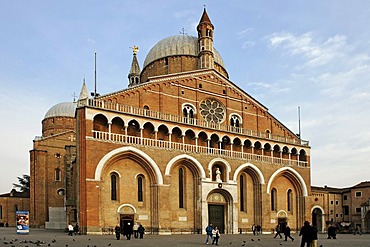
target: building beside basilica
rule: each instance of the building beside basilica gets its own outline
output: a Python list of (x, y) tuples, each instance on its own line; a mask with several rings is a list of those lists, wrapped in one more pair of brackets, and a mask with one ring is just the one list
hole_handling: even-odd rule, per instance
[(47, 112), (42, 122), (42, 136), (34, 139), (34, 148), (30, 152), (31, 193), (30, 198), (30, 226), (63, 229), (70, 222), (78, 222), (84, 234), (101, 234), (120, 224), (124, 230), (130, 225), (140, 222), (148, 232), (159, 234), (194, 233), (203, 231), (210, 221), (224, 233), (236, 233), (250, 231), (253, 224), (262, 226), (268, 232), (278, 224), (288, 224), (293, 229), (299, 229), (305, 220), (310, 220), (324, 229), (329, 219), (321, 197), (312, 195), (310, 171), (310, 147), (308, 142), (301, 139), (270, 113), (267, 108), (229, 79), (228, 73), (221, 56), (213, 46), (214, 27), (205, 9), (197, 27), (198, 36), (177, 35), (160, 40), (148, 53), (141, 70), (134, 50), (132, 64), (128, 77), (129, 85), (127, 89), (91, 98), (84, 83), (77, 102), (61, 103), (54, 106)]

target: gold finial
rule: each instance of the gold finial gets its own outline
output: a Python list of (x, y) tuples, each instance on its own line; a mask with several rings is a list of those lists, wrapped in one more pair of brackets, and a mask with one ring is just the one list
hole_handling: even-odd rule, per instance
[(134, 45), (133, 47), (129, 47), (133, 50), (133, 54), (136, 55), (139, 50), (139, 47)]

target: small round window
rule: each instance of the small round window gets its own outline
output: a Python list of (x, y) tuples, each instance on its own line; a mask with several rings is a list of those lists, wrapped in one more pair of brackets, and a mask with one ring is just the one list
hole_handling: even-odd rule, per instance
[(59, 196), (64, 196), (65, 194), (65, 189), (59, 189), (58, 188), (57, 193)]
[(214, 99), (205, 99), (200, 105), (200, 113), (207, 122), (214, 123), (218, 124), (219, 123), (223, 122), (225, 117), (225, 111), (223, 106), (221, 103)]

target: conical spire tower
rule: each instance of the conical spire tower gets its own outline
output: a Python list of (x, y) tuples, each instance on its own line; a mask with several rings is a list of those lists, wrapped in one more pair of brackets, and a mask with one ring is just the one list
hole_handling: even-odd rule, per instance
[(138, 85), (140, 82), (140, 74), (141, 72), (139, 64), (136, 55), (138, 51), (138, 47), (137, 46), (133, 46), (132, 48), (133, 52), (133, 58), (130, 71), (128, 77), (129, 81), (129, 85), (127, 86), (132, 87)]
[(87, 99), (89, 96), (85, 81), (85, 80), (84, 78), (83, 83), (80, 93), (78, 101), (79, 100)]

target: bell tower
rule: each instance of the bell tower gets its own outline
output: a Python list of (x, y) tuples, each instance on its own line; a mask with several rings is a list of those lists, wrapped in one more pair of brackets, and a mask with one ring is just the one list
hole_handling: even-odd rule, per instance
[(205, 7), (200, 21), (197, 27), (198, 37), (198, 54), (199, 60), (198, 65), (199, 69), (212, 68), (214, 68), (214, 64), (213, 41), (213, 37), (214, 27), (207, 13)]

